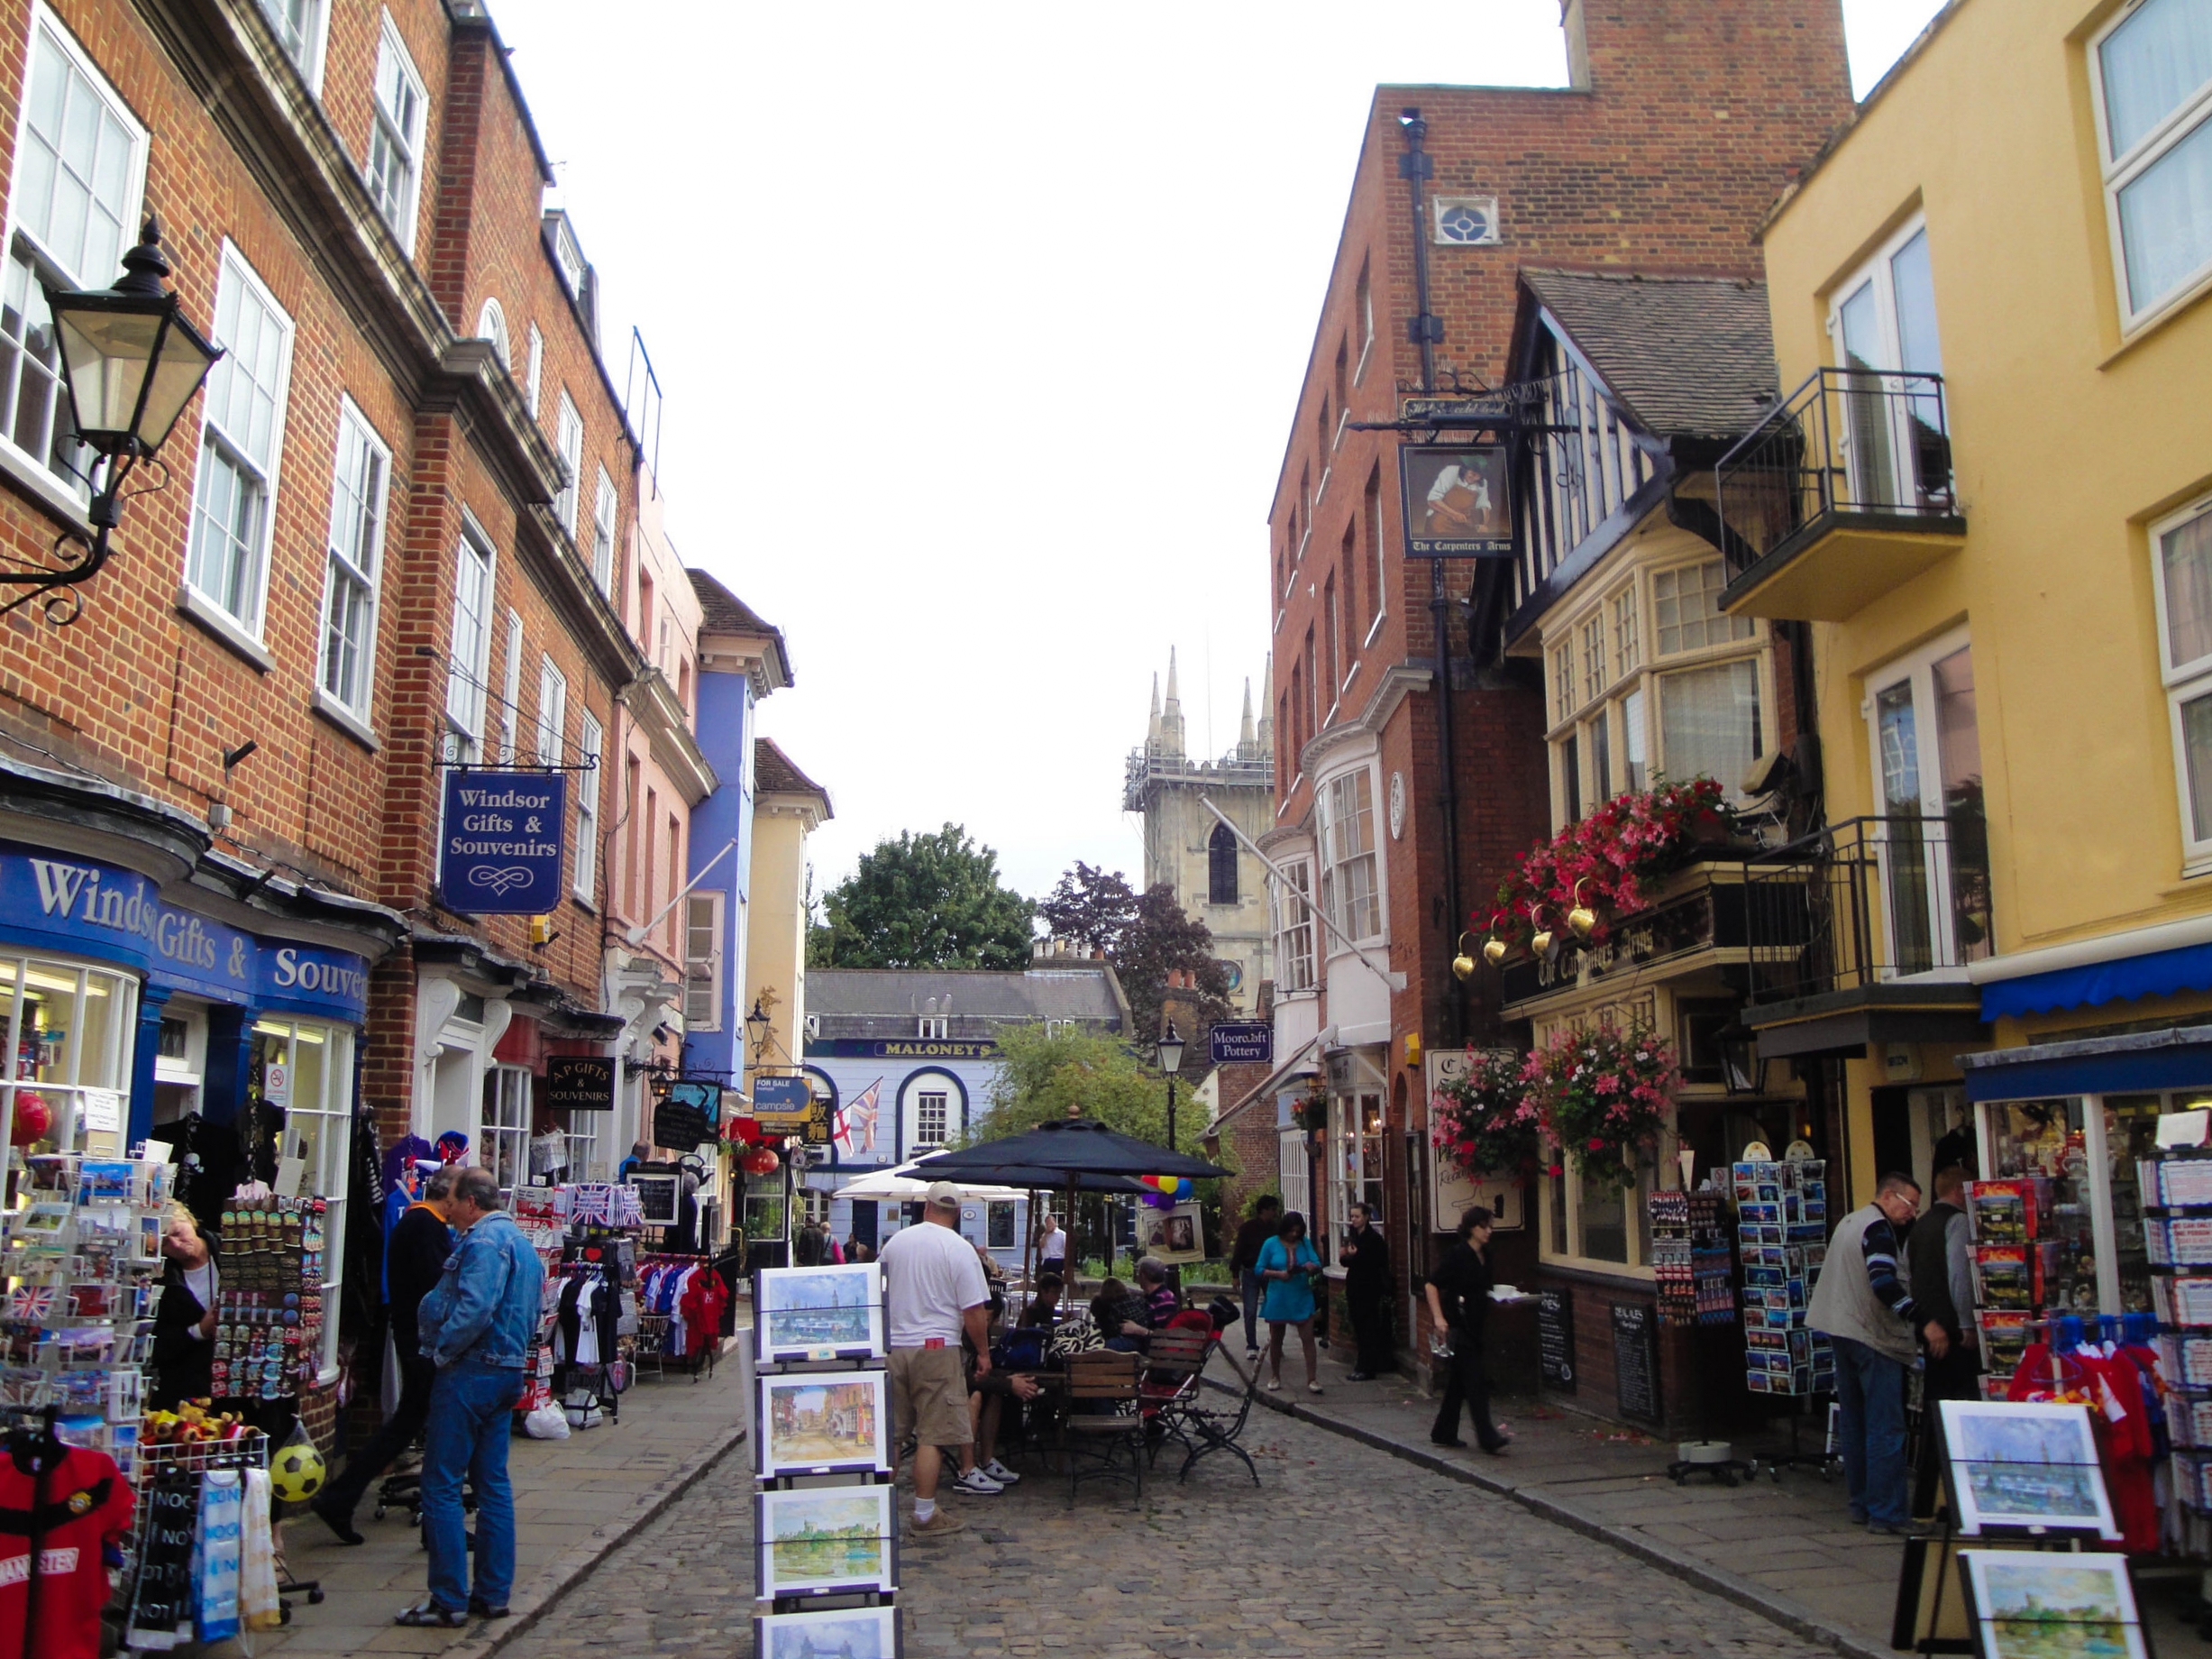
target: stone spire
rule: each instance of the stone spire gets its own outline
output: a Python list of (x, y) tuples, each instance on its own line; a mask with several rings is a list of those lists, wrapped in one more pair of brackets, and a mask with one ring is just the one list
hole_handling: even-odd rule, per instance
[(1161, 746), (1163, 754), (1179, 756), (1184, 754), (1184, 724), (1179, 697), (1177, 663), (1175, 650), (1172, 646), (1165, 697), (1161, 720)]
[(1274, 748), (1272, 656), (1271, 651), (1266, 657), (1263, 675), (1260, 709), (1257, 725), (1257, 742), (1263, 755), (1272, 755)]
[(1162, 736), (1162, 707), (1158, 675), (1156, 671), (1153, 676), (1147, 738), (1147, 746), (1156, 753)]
[(1239, 749), (1240, 756), (1248, 756), (1254, 752), (1257, 741), (1250, 681), (1248, 677), (1244, 681), (1242, 711), (1239, 729)]

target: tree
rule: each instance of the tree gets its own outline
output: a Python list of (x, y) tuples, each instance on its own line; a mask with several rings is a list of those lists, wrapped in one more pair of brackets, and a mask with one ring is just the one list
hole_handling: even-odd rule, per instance
[[(1069, 1116), (1069, 1106), (1111, 1128), (1163, 1146), (1166, 1143), (1166, 1079), (1149, 1062), (1149, 1051), (1109, 1034), (1065, 1028), (1047, 1035), (1042, 1022), (1003, 1027), (998, 1034), (999, 1054), (986, 1113), (969, 1136), (971, 1142), (998, 1138)], [(1203, 1113), (1192, 1107), (1189, 1089), (1179, 1085), (1177, 1149), (1199, 1154)]]
[(994, 850), (976, 843), (963, 827), (949, 822), (935, 833), (903, 832), (862, 856), (855, 873), (827, 893), (824, 900), (825, 922), (809, 930), (809, 959), (811, 966), (882, 968), (928, 967), (1018, 970), (1027, 967), (1032, 955), (1031, 902), (1001, 884)]
[(1054, 938), (1079, 942), (1088, 949), (1103, 951), (1111, 961), (1116, 958), (1125, 935), (1137, 918), (1138, 898), (1120, 872), (1109, 873), (1079, 861), (1060, 877), (1051, 894), (1037, 903), (1037, 912)]
[(1169, 884), (1157, 884), (1147, 889), (1136, 902), (1136, 915), (1111, 958), (1131, 1007), (1134, 1032), (1139, 1041), (1149, 1041), (1161, 1034), (1164, 1004), (1170, 1000), (1169, 973), (1178, 970), (1191, 975), (1193, 985), (1172, 992), (1173, 999), (1190, 1009), (1191, 1024), (1178, 1027), (1197, 1063), (1193, 1075), (1206, 1069), (1207, 1035), (1213, 1024), (1234, 1018), (1226, 967), (1214, 957), (1210, 928), (1184, 911)]

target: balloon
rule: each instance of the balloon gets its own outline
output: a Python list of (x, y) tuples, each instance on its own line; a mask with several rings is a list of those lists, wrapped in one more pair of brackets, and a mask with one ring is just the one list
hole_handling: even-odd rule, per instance
[(1192, 1182), (1186, 1178), (1162, 1176), (1145, 1176), (1138, 1178), (1140, 1183), (1171, 1197), (1188, 1197), (1194, 1190)]
[(1142, 1201), (1146, 1205), (1157, 1209), (1165, 1210), (1174, 1209), (1176, 1201), (1173, 1196), (1156, 1193), (1147, 1193), (1142, 1196)]
[(15, 1101), (11, 1136), (12, 1144), (20, 1147), (28, 1147), (45, 1138), (53, 1128), (53, 1114), (50, 1106), (42, 1095), (25, 1091), (18, 1094)]

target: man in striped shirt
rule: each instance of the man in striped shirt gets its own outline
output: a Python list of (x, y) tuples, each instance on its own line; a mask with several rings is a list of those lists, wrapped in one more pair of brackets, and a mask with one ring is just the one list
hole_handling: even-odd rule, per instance
[(1915, 1358), (1915, 1331), (1938, 1360), (1948, 1349), (1949, 1336), (1940, 1320), (1927, 1317), (1910, 1295), (1899, 1240), (1919, 1211), (1920, 1186), (1908, 1175), (1892, 1173), (1881, 1177), (1873, 1203), (1844, 1218), (1828, 1244), (1825, 1263), (1813, 1294), (1806, 1320), (1812, 1329), (1827, 1334), (1835, 1351), (1840, 1438), (1851, 1514), (1874, 1533), (1906, 1534), (1911, 1529), (1905, 1451), (1906, 1372)]

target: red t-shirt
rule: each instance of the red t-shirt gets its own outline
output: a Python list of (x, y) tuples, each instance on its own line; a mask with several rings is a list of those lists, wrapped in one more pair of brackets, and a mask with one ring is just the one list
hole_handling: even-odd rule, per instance
[[(41, 1542), (39, 1616), (33, 1644), (42, 1659), (98, 1659), (100, 1643), (99, 1614), (110, 1598), (109, 1580), (102, 1556), (102, 1542), (127, 1533), (133, 1515), (133, 1496), (111, 1458), (102, 1452), (72, 1447), (44, 1478), (46, 1532)], [(28, 1610), (29, 1548), (35, 1477), (20, 1470), (12, 1457), (0, 1453), (0, 1631), (22, 1632)]]

